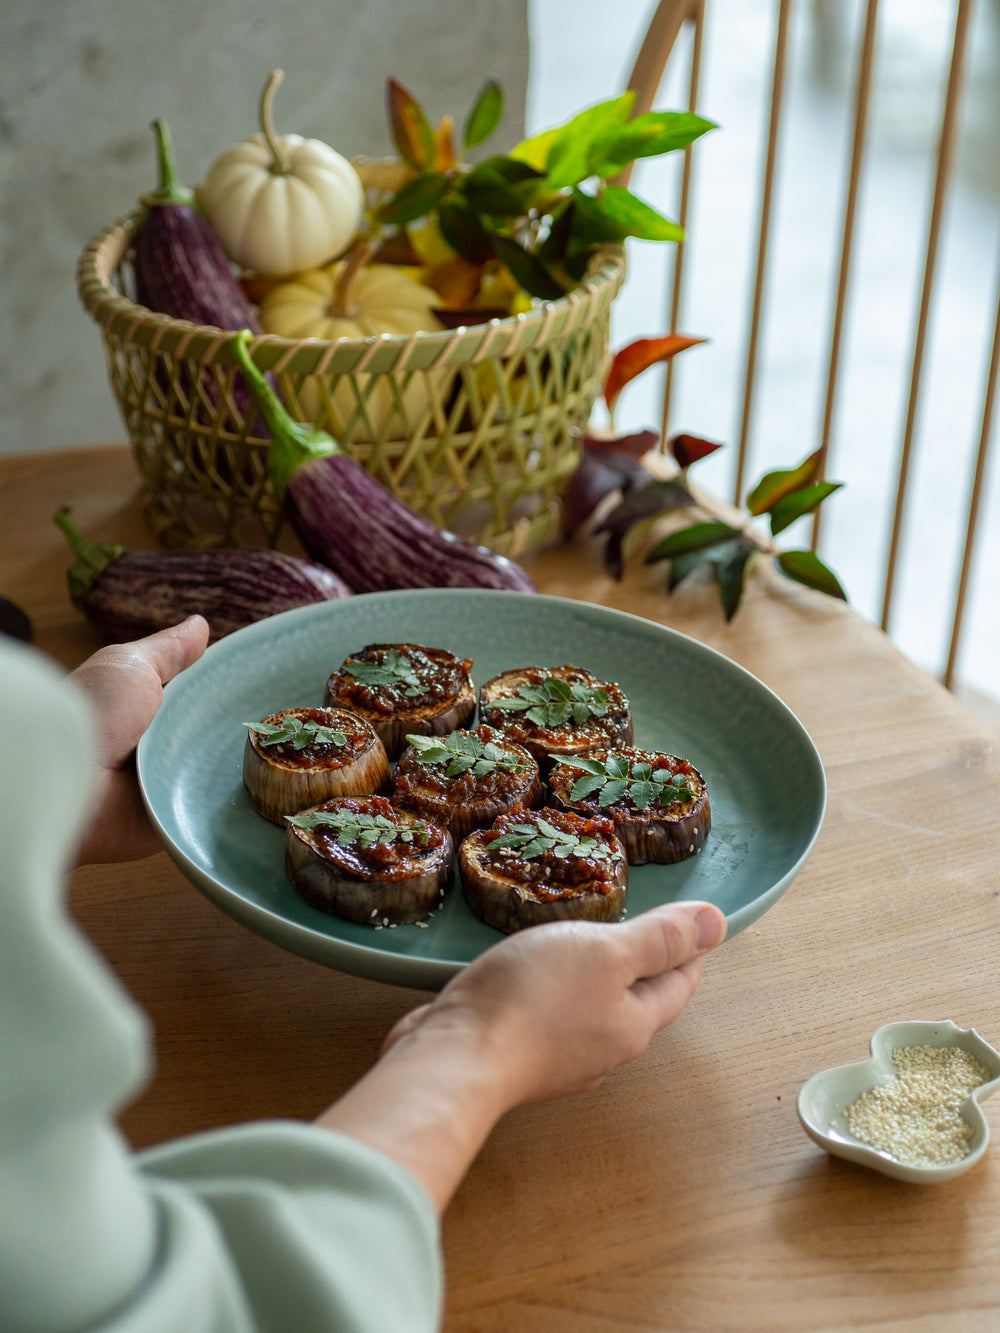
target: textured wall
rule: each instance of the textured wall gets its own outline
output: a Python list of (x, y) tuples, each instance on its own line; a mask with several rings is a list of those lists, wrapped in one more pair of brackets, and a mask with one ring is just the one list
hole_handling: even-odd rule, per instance
[(169, 123), (182, 176), (195, 182), (219, 151), (254, 132), (259, 94), (271, 68), (286, 71), (274, 105), (278, 132), (297, 132), (323, 139), (345, 154), (388, 152), (384, 97), (385, 76), (397, 77), (423, 102), (433, 120), (450, 111), (460, 121), (486, 76), (498, 77), (507, 95), (508, 112), (495, 143), (505, 147), (521, 136), (527, 75), (526, 0), (245, 0), (5, 0), (0, 17), (0, 250), (4, 286), (3, 317), (0, 321), (0, 452), (13, 453), (122, 438), (125, 433), (107, 382), (99, 332), (77, 301), (74, 271), (79, 250), (92, 235), (125, 212), (156, 179), (151, 119), (160, 115)]

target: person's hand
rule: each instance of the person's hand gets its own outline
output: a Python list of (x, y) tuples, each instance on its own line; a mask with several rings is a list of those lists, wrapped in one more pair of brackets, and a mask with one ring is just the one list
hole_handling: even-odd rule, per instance
[(612, 1070), (640, 1055), (654, 1033), (674, 1020), (690, 999), (701, 975), (705, 953), (723, 940), (727, 926), (723, 912), (708, 903), (678, 903), (658, 908), (616, 925), (568, 922), (523, 930), (487, 951), (448, 983), (434, 1002), (411, 1012), (390, 1033), (383, 1050), (424, 1027), (472, 1034), (507, 1080), (506, 1097), (511, 1106), (596, 1086)]
[(96, 719), (100, 766), (93, 819), (77, 858), (79, 864), (137, 859), (157, 852), (162, 846), (146, 815), (134, 770), (134, 750), (160, 705), (164, 684), (199, 659), (208, 643), (209, 626), (201, 616), (193, 616), (178, 625), (133, 642), (108, 646), (97, 651), (68, 677), (89, 698)]
[(725, 916), (707, 903), (679, 903), (658, 908), (620, 924), (568, 922), (529, 928), (495, 945), (451, 980), (432, 1003), (415, 1009), (392, 1028), (374, 1069), (315, 1121), (318, 1125), (352, 1136), (404, 1165), (423, 1185), (442, 1211), (497, 1120), (517, 1105), (596, 1086), (612, 1070), (641, 1054), (655, 1032), (677, 1017), (693, 993), (702, 972), (704, 954), (725, 937)]

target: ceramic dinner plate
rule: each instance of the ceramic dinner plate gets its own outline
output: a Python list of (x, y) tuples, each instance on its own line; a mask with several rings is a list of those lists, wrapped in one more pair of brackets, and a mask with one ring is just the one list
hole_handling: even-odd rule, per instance
[(162, 706), (138, 748), (138, 775), (147, 807), (172, 859), (210, 900), (249, 929), (297, 954), (350, 973), (432, 991), (502, 936), (479, 920), (466, 905), (459, 879), (428, 927), (404, 926), (379, 931), (331, 916), (302, 902), (284, 875), (282, 830), (256, 814), (241, 780), (245, 726), (283, 708), (321, 705), (327, 678), (349, 654), (374, 642), (417, 642), (472, 659), (476, 684), (508, 668), (573, 664), (620, 684), (632, 703), (636, 746), (686, 757), (703, 774), (711, 797), (712, 828), (701, 853), (678, 865), (632, 867), (626, 908), (629, 916), (678, 898), (714, 901), (728, 916), (730, 938), (776, 903), (799, 872), (817, 836), (825, 809), (825, 778), (817, 750), (801, 724), (773, 692), (729, 659), (687, 637), (633, 615), (564, 598), (463, 589), (423, 589), (365, 595), (304, 607), (256, 623), (221, 640), (165, 689)]

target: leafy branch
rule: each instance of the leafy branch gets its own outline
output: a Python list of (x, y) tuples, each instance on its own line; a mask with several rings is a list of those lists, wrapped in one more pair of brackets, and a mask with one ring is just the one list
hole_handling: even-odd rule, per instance
[(430, 839), (427, 827), (423, 820), (399, 825), (383, 815), (373, 815), (347, 810), (315, 810), (302, 814), (286, 817), (286, 822), (298, 828), (310, 831), (320, 828), (331, 828), (339, 845), (364, 847), (389, 846), (395, 843), (426, 845)]
[(489, 849), (509, 849), (521, 859), (528, 860), (549, 853), (560, 859), (575, 857), (604, 860), (620, 859), (621, 854), (609, 845), (591, 837), (560, 830), (543, 817), (538, 817), (536, 823), (518, 823), (489, 843)]
[(484, 776), (498, 769), (520, 776), (529, 771), (530, 767), (527, 761), (504, 749), (492, 741), (484, 741), (471, 732), (457, 731), (443, 737), (412, 734), (405, 737), (416, 752), (415, 757), (418, 762), (429, 764), (444, 764), (446, 777), (455, 777), (471, 770), (474, 776)]
[[(605, 808), (628, 799), (637, 810), (644, 810), (651, 804), (663, 807), (694, 799), (696, 794), (688, 785), (683, 773), (675, 773), (669, 768), (655, 768), (646, 760), (630, 760), (624, 756), (612, 754), (605, 760), (582, 756), (576, 757), (571, 761), (561, 761), (561, 766), (581, 771), (585, 775), (576, 779), (570, 791), (570, 800), (581, 801), (591, 798), (595, 804)], [(558, 756), (551, 756), (559, 763)]]
[(580, 681), (571, 682), (555, 677), (548, 677), (538, 685), (524, 683), (513, 694), (495, 697), (488, 706), (506, 712), (523, 712), (528, 720), (541, 727), (560, 727), (571, 721), (581, 726), (592, 717), (602, 717), (609, 711), (610, 699), (606, 690), (598, 686), (589, 686)]
[(280, 724), (261, 722), (242, 724), (260, 737), (260, 743), (266, 747), (290, 743), (295, 751), (300, 751), (311, 745), (329, 744), (335, 746), (344, 746), (348, 739), (343, 731), (319, 723), (312, 719), (302, 719), (292, 714), (285, 714)]
[[(730, 513), (690, 488), (687, 469), (721, 448), (720, 444), (687, 434), (674, 435), (667, 445), (678, 470), (668, 479), (653, 477), (641, 459), (659, 440), (653, 431), (618, 437), (585, 437), (583, 457), (567, 494), (564, 529), (569, 536), (586, 522), (609, 493), (619, 491), (619, 501), (594, 528), (605, 536), (604, 561), (613, 578), (622, 578), (626, 538), (649, 527), (658, 517), (685, 509), (698, 510), (696, 520), (658, 539), (644, 555), (645, 564), (668, 562), (667, 589), (670, 593), (697, 568), (705, 568), (716, 581), (725, 618), (729, 622), (738, 610), (753, 562), (762, 554), (770, 557), (787, 578), (844, 601), (847, 597), (834, 572), (810, 549), (779, 549), (773, 539), (798, 520), (814, 512), (843, 484), (823, 479), (824, 450), (816, 450), (795, 467), (768, 472), (754, 486), (746, 498), (747, 519), (734, 520)], [(622, 390), (637, 374), (704, 340), (670, 335), (657, 339), (641, 339), (621, 350), (612, 361), (603, 389), (610, 416)], [(770, 539), (753, 525), (754, 518), (768, 518)]]
[(471, 165), (463, 158), (493, 135), (503, 115), (503, 92), (493, 79), (484, 84), (467, 117), (458, 150), (450, 120), (434, 130), (417, 99), (392, 78), (387, 83), (389, 123), (398, 155), (410, 170), (409, 178), (374, 211), (375, 224), (405, 230), (413, 223), (433, 223), (452, 254), (437, 277), (446, 290), (469, 293), (501, 267), (528, 296), (549, 300), (559, 297), (582, 281), (595, 250), (608, 243), (621, 244), (628, 238), (673, 242), (683, 240), (683, 228), (613, 179), (636, 160), (685, 149), (715, 125), (694, 113), (661, 111), (632, 116), (635, 94), (630, 91), (585, 109), (564, 124), (523, 141), (507, 155), (495, 154)]

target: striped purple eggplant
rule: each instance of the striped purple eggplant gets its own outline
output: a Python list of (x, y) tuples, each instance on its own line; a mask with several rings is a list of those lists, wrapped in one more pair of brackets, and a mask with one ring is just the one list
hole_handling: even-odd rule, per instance
[(80, 535), (64, 507), (54, 519), (66, 535), (76, 558), (67, 575), (71, 599), (107, 642), (125, 642), (170, 626), (197, 612), (210, 623), (210, 643), (256, 621), (299, 606), (348, 597), (353, 591), (336, 574), (312, 561), (287, 553), (264, 548), (181, 549), (165, 551), (128, 551), (120, 546), (88, 542)]
[(326, 432), (293, 420), (248, 352), (251, 331), (243, 330), (235, 338), (235, 353), (271, 435), (268, 458), (272, 482), (307, 553), (341, 575), (358, 593), (425, 587), (467, 587), (525, 592), (537, 591), (522, 566), (485, 547), (473, 544), (445, 530), (395, 496), (359, 464)]

